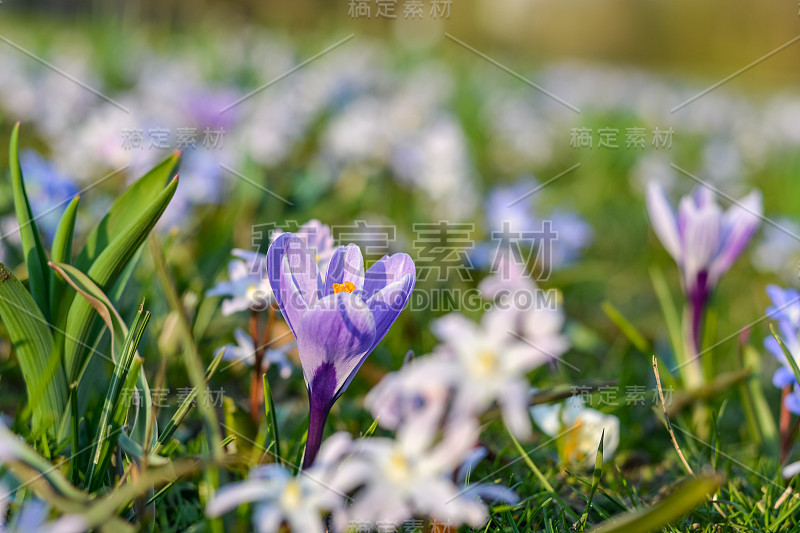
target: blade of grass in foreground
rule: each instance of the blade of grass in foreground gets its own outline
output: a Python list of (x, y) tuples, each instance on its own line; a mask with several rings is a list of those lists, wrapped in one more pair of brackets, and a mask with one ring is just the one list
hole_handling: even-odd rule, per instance
[(12, 131), (9, 150), (9, 167), (14, 200), (14, 205), (19, 226), (19, 233), (23, 254), (27, 267), (31, 295), (46, 319), (49, 319), (50, 311), (48, 283), (49, 279), (46, 270), (46, 255), (40, 239), (34, 215), (27, 197), (18, 151), (19, 122)]
[(707, 500), (708, 496), (716, 491), (722, 482), (718, 475), (706, 475), (693, 478), (675, 489), (671, 495), (661, 502), (655, 505), (630, 512), (616, 517), (590, 530), (591, 533), (647, 533), (659, 530), (688, 513)]
[(15, 348), (27, 391), (29, 406), (32, 410), (34, 433), (47, 432), (51, 437), (56, 437), (57, 424), (67, 404), (67, 385), (63, 368), (53, 348), (53, 338), (47, 322), (38, 306), (21, 282), (17, 280), (6, 266), (0, 263), (0, 318), (5, 326)]
[(565, 511), (573, 520), (577, 520), (578, 516), (574, 512), (557, 492), (553, 488), (542, 473), (530, 458), (528, 454), (511, 432), (510, 430), (506, 430), (516, 448), (521, 455), (523, 460), (536, 477), (538, 478), (542, 485), (562, 507)]

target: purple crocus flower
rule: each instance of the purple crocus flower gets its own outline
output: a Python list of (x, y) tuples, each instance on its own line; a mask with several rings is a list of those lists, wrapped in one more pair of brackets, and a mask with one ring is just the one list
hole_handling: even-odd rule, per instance
[(723, 212), (714, 199), (712, 191), (705, 187), (698, 187), (692, 194), (681, 199), (676, 216), (661, 186), (651, 181), (647, 193), (647, 205), (653, 228), (666, 249), (679, 265), (683, 288), (690, 306), (692, 340), (696, 353), (700, 343), (700, 326), (707, 301), (720, 278), (740, 255), (757, 229), (762, 212), (762, 200), (759, 192), (755, 190)]
[[(782, 341), (789, 352), (800, 365), (800, 292), (794, 289), (782, 289), (775, 285), (769, 285), (766, 291), (773, 305), (767, 308), (767, 315), (772, 319), (777, 321), (778, 331)], [(777, 341), (771, 334), (764, 338), (764, 346), (782, 365), (773, 375), (773, 384), (780, 389), (794, 384), (794, 393), (787, 396), (785, 402), (786, 408), (796, 414), (800, 414), (800, 387), (782, 349)]]
[[(302, 225), (293, 233), (300, 238), (308, 250), (314, 253), (315, 259), (319, 268), (320, 275), (324, 278), (326, 275), (328, 264), (335, 251), (336, 248), (330, 227), (316, 219), (312, 219)], [(285, 231), (277, 229), (271, 233), (271, 241), (274, 242)]]
[(266, 254), (269, 280), (282, 313), (297, 340), (297, 347), (308, 391), (310, 412), (307, 441), (303, 467), (308, 467), (313, 463), (321, 442), (325, 422), (332, 406), (347, 387), (364, 361), (386, 334), (407, 303), (416, 280), (414, 263), (406, 253), (384, 256), (365, 272), (361, 250), (353, 244), (337, 248), (330, 260), (323, 280), (314, 255), (299, 236), (292, 233), (283, 233), (273, 243)]

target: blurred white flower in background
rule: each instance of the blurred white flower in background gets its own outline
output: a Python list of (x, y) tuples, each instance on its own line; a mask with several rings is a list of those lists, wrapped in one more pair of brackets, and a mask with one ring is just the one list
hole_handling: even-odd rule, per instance
[(593, 467), (601, 437), (603, 435), (604, 461), (609, 460), (615, 453), (619, 444), (620, 430), (620, 422), (618, 418), (587, 407), (580, 396), (575, 396), (562, 403), (550, 405), (538, 405), (530, 408), (530, 413), (537, 426), (548, 436), (556, 438), (559, 455), (565, 464), (589, 469)]
[(753, 264), (759, 271), (773, 273), (780, 277), (784, 282), (797, 286), (800, 274), (800, 224), (792, 219), (783, 217), (775, 219), (775, 225), (765, 224), (763, 231), (763, 235), (750, 255)]
[[(461, 487), (453, 482), (454, 475), (470, 456), (480, 433), (475, 422), (463, 421), (448, 425), (441, 440), (435, 441), (436, 432), (425, 424), (411, 423), (400, 428), (395, 439), (373, 437), (354, 441), (349, 454), (341, 463), (337, 471), (335, 485), (346, 493), (357, 488), (352, 505), (347, 508), (347, 516), (351, 521), (373, 523), (398, 524), (418, 516), (427, 516), (451, 525), (466, 524), (477, 528), (487, 521), (487, 507), (476, 499), (480, 488)], [(513, 503), (518, 499), (508, 488), (491, 492), (493, 498)]]
[[(256, 348), (252, 338), (246, 332), (238, 327), (233, 333), (237, 344), (232, 344), (226, 345), (226, 349), (223, 359), (233, 362), (242, 362), (250, 366), (255, 365), (255, 354)], [(281, 378), (286, 379), (290, 377), (292, 372), (292, 367), (286, 356), (287, 352), (294, 348), (296, 344), (293, 340), (276, 349), (267, 349), (264, 354), (262, 361), (262, 372), (266, 372), (270, 366), (274, 364), (278, 366)]]
[(569, 343), (560, 332), (563, 318), (559, 313), (526, 311), (521, 313), (515, 309), (502, 310), (494, 308), (485, 313), (479, 324), (457, 313), (452, 313), (437, 320), (432, 324), (433, 333), (444, 343), (436, 349), (435, 356), (451, 360), (454, 364), (450, 380), (456, 390), (452, 408), (457, 417), (478, 415), (496, 402), (501, 408), (504, 421), (514, 434), (521, 437), (529, 435), (531, 430), (528, 412), (529, 399), (527, 373), (544, 364), (555, 361), (567, 350)]
[(340, 509), (343, 503), (343, 495), (327, 485), (324, 475), (314, 469), (302, 472), (296, 477), (280, 465), (274, 464), (255, 468), (245, 481), (229, 484), (219, 489), (206, 507), (206, 516), (217, 517), (244, 504), (255, 503), (252, 521), (256, 531), (260, 533), (278, 533), (284, 523), (294, 532), (315, 533), (323, 533), (328, 529), (323, 522), (323, 515)]
[(220, 281), (211, 289), (207, 291), (206, 296), (225, 296), (222, 305), (222, 313), (226, 316), (245, 310), (264, 311), (275, 300), (266, 271), (266, 257), (256, 252), (240, 249), (235, 249), (230, 253), (236, 258), (229, 262), (228, 276), (230, 281)]

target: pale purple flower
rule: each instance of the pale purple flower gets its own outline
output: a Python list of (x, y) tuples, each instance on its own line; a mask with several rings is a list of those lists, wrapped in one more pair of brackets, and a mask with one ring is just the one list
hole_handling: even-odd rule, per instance
[(557, 209), (550, 215), (550, 221), (552, 225), (552, 229), (557, 235), (552, 244), (551, 256), (545, 259), (546, 265), (551, 268), (555, 268), (569, 266), (577, 261), (582, 251), (594, 241), (594, 230), (580, 215), (572, 211)]
[(750, 254), (751, 260), (755, 268), (762, 272), (773, 273), (777, 275), (786, 283), (797, 283), (797, 266), (800, 262), (800, 240), (795, 236), (800, 234), (800, 225), (795, 220), (784, 217), (774, 219), (776, 224), (765, 226), (762, 236)]
[(386, 374), (379, 383), (370, 390), (364, 401), (366, 406), (382, 427), (395, 430), (408, 420), (424, 421), (434, 427), (444, 419), (452, 389), (452, 377), (458, 374), (456, 365), (447, 358), (430, 356), (413, 359), (397, 371)]
[(480, 324), (472, 321), (458, 313), (451, 313), (434, 322), (432, 330), (444, 344), (437, 348), (436, 356), (448, 358), (455, 363), (449, 377), (456, 390), (452, 408), (456, 417), (479, 415), (494, 403), (499, 404), (505, 423), (514, 434), (525, 438), (531, 431), (528, 413), (529, 395), (528, 372), (544, 364), (554, 361), (568, 349), (569, 343), (560, 332), (563, 325), (563, 316), (559, 311), (535, 309), (522, 313), (514, 309), (501, 310), (494, 308), (485, 313)]
[(295, 336), (308, 391), (310, 408), (309, 427), (304, 466), (311, 465), (321, 442), (324, 425), (331, 407), (347, 387), (366, 358), (383, 338), (407, 303), (416, 280), (413, 260), (406, 254), (385, 256), (365, 271), (361, 250), (353, 244), (338, 248), (333, 254), (323, 280), (314, 254), (296, 234), (284, 233), (274, 241), (267, 254), (269, 280), (282, 313)]
[[(255, 365), (255, 345), (251, 336), (241, 329), (237, 328), (234, 332), (234, 336), (236, 340), (236, 344), (232, 344), (226, 345), (226, 350), (223, 358), (230, 361), (237, 362), (242, 362), (250, 366)], [(291, 376), (292, 367), (286, 356), (287, 352), (293, 348), (295, 344), (293, 341), (277, 349), (267, 349), (264, 354), (262, 361), (262, 372), (266, 372), (269, 367), (274, 364), (278, 366), (280, 376), (285, 379)]]
[(522, 232), (531, 231), (537, 222), (530, 201), (531, 192), (536, 190), (538, 183), (534, 178), (526, 178), (513, 185), (494, 188), (489, 194), (486, 204), (486, 215), (488, 226), (492, 231), (500, 231), (504, 229), (513, 232)]
[[(305, 245), (308, 250), (314, 253), (314, 257), (319, 269), (321, 277), (326, 277), (328, 264), (336, 249), (330, 227), (313, 218), (301, 226), (293, 233), (298, 236)], [(272, 243), (285, 232), (277, 228), (271, 236)]]
[(230, 261), (228, 270), (229, 280), (217, 283), (213, 288), (207, 291), (206, 296), (226, 296), (222, 303), (222, 313), (226, 316), (245, 310), (262, 311), (268, 308), (274, 299), (271, 286), (267, 278), (266, 267), (266, 257), (256, 252), (239, 249), (234, 249), (231, 253), (236, 259)]
[(515, 293), (523, 292), (534, 294), (537, 289), (536, 283), (526, 270), (524, 265), (509, 253), (505, 253), (494, 258), (492, 272), (479, 283), (478, 288), (482, 296), (490, 301), (503, 297), (513, 297)]
[(352, 504), (347, 510), (347, 517), (352, 521), (374, 524), (399, 524), (414, 517), (427, 516), (442, 522), (456, 525), (465, 524), (479, 528), (487, 519), (486, 506), (475, 497), (483, 495), (506, 502), (515, 503), (517, 499), (513, 492), (502, 487), (481, 485), (465, 486), (454, 483), (453, 479), (465, 461), (470, 460), (479, 432), (475, 421), (464, 421), (447, 427), (441, 440), (435, 441), (436, 432), (422, 430), (414, 423), (400, 428), (395, 439), (372, 437), (354, 441), (350, 451), (338, 467), (334, 485), (346, 493), (358, 488)]
[[(769, 285), (766, 291), (773, 305), (767, 308), (767, 315), (777, 322), (777, 332), (786, 348), (798, 364), (800, 364), (800, 292), (794, 289), (783, 289), (774, 285)], [(786, 397), (785, 402), (786, 408), (795, 414), (800, 414), (800, 388), (792, 370), (791, 366), (777, 340), (771, 334), (764, 338), (764, 346), (782, 365), (773, 375), (773, 385), (781, 389), (792, 384), (794, 387), (794, 392)]]
[[(332, 513), (336, 513), (342, 508), (344, 501), (342, 493), (331, 487), (328, 481), (328, 472), (317, 467), (300, 472), (296, 477), (283, 467), (275, 464), (255, 468), (250, 474), (247, 480), (227, 485), (221, 488), (207, 505), (206, 514), (210, 517), (217, 517), (242, 505), (255, 503), (252, 520), (257, 533), (278, 533), (284, 525), (288, 525), (292, 532), (315, 533), (324, 533), (327, 529), (322, 516)], [(335, 452), (327, 441), (320, 454), (320, 463), (331, 452)], [(334, 439), (330, 444), (336, 448), (340, 448), (341, 439)], [(349, 445), (349, 438), (344, 444)]]
[(691, 310), (692, 339), (696, 350), (700, 342), (700, 326), (707, 301), (721, 277), (732, 265), (742, 252), (757, 229), (762, 212), (762, 200), (759, 192), (755, 190), (723, 212), (714, 199), (712, 191), (706, 187), (698, 187), (692, 195), (683, 197), (675, 214), (662, 188), (654, 182), (649, 185), (647, 193), (647, 205), (653, 227), (665, 248), (679, 266), (682, 282)]

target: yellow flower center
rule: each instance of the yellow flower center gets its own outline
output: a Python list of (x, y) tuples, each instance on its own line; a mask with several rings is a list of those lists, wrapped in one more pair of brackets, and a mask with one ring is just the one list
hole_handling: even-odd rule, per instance
[(258, 287), (252, 284), (248, 286), (246, 293), (247, 298), (253, 302), (256, 298)]
[(567, 433), (562, 453), (564, 461), (570, 463), (577, 463), (582, 462), (585, 458), (585, 453), (580, 448), (582, 438), (581, 429), (584, 423), (580, 420), (577, 420)]
[(300, 503), (302, 493), (299, 484), (296, 480), (290, 480), (287, 484), (281, 497), (281, 502), (284, 508), (289, 509), (297, 508)]
[(492, 373), (497, 368), (497, 357), (494, 351), (488, 350), (482, 350), (477, 354), (475, 370), (477, 375), (484, 375)]
[(332, 286), (335, 294), (344, 292), (351, 293), (358, 288), (350, 281), (346, 281), (342, 284), (334, 283)]
[(395, 451), (390, 456), (388, 464), (388, 473), (390, 478), (396, 481), (401, 481), (409, 477), (410, 469), (408, 461), (402, 453)]

